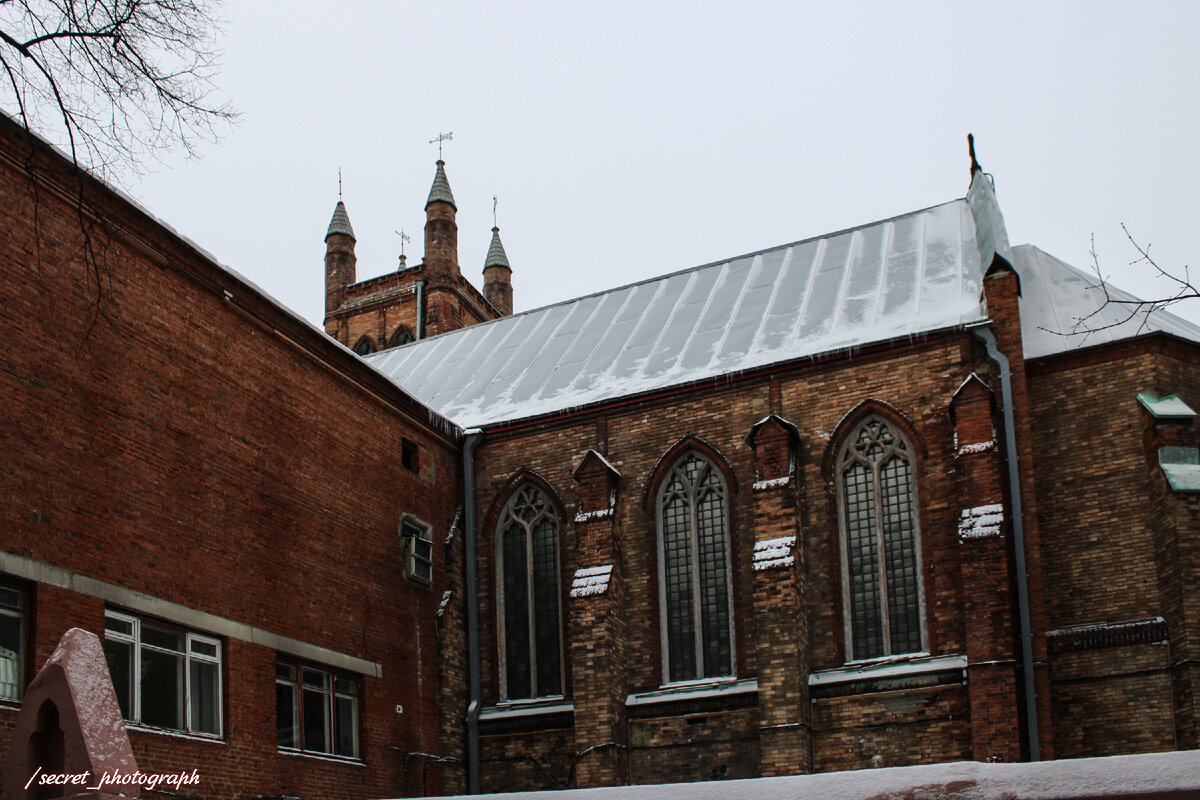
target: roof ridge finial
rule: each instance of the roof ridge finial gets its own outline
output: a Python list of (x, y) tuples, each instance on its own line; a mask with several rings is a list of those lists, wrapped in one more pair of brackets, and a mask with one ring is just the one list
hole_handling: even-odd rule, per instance
[(970, 160), (971, 162), (970, 169), (972, 178), (977, 173), (982, 172), (982, 169), (976, 158), (974, 143), (974, 138), (972, 133), (968, 133), (968, 147)]
[(493, 230), (498, 230), (497, 213), (498, 198), (494, 193), (493, 198)]
[(343, 200), (342, 199), (342, 170), (339, 164), (338, 171), (338, 193), (339, 201)]

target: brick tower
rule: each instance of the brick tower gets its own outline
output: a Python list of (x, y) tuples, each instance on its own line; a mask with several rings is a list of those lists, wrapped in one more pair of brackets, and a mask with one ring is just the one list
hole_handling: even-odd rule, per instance
[(457, 206), (447, 177), (444, 162), (439, 158), (425, 208), (426, 216), (424, 261), (410, 268), (402, 255), (397, 270), (356, 283), (355, 237), (344, 204), (339, 199), (326, 236), (326, 297), (325, 332), (361, 355), (367, 354), (512, 313), (511, 269), (495, 227), (485, 263), (484, 294), (462, 276), (458, 260)]

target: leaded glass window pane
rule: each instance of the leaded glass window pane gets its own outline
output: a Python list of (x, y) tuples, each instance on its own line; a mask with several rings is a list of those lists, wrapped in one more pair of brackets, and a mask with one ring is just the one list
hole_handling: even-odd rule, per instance
[(659, 492), (658, 506), (666, 681), (673, 682), (733, 674), (733, 642), (731, 621), (727, 492), (721, 475), (709, 460), (694, 451), (689, 451), (673, 465)]
[(549, 500), (542, 491), (532, 484), (525, 484), (512, 495), (501, 515), (498, 534), (504, 667), (504, 699), (522, 699), (562, 694), (560, 595), (558, 552), (558, 519)]
[(921, 582), (915, 484), (910, 449), (906, 440), (884, 419), (871, 416), (853, 431), (839, 455), (837, 481), (842, 531), (849, 658), (859, 660), (921, 651), (923, 647)]

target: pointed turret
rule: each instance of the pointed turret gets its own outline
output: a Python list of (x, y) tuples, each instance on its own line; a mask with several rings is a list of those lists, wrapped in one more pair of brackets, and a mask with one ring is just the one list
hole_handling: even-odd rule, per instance
[(446, 163), (440, 159), (436, 163), (436, 169), (435, 176), (426, 205), (426, 210), (430, 204), (436, 202), (444, 202), (457, 209), (444, 167)]
[(485, 261), (483, 295), (503, 316), (511, 315), (513, 310), (513, 298), (511, 280), (512, 271), (499, 235), (499, 227), (493, 227), (491, 241)]
[(427, 219), (425, 227), (425, 265), (430, 278), (440, 275), (448, 277), (458, 275), (456, 206), (444, 168), (444, 161), (438, 159), (435, 176), (425, 208)]
[(338, 200), (325, 237), (326, 246), (325, 263), (326, 306), (326, 318), (344, 304), (346, 287), (356, 282), (356, 262), (355, 247), (356, 239), (344, 203)]

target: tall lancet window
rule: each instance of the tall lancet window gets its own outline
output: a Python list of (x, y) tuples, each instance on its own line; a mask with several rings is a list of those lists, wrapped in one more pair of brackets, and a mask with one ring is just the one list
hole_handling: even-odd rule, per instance
[(560, 628), (560, 595), (558, 553), (558, 518), (547, 495), (535, 485), (526, 482), (509, 499), (500, 516), (498, 533), (502, 673), (502, 694), (505, 700), (526, 699), (563, 694)]
[(836, 477), (840, 516), (848, 660), (861, 660), (917, 652), (924, 650), (922, 589), (917, 497), (911, 445), (892, 423), (879, 416), (870, 416), (852, 429), (838, 455)]
[(686, 452), (671, 467), (661, 484), (657, 499), (660, 595), (662, 609), (664, 674), (667, 682), (689, 681), (705, 677), (728, 676), (734, 673), (727, 487), (721, 473), (711, 461), (694, 450)]

